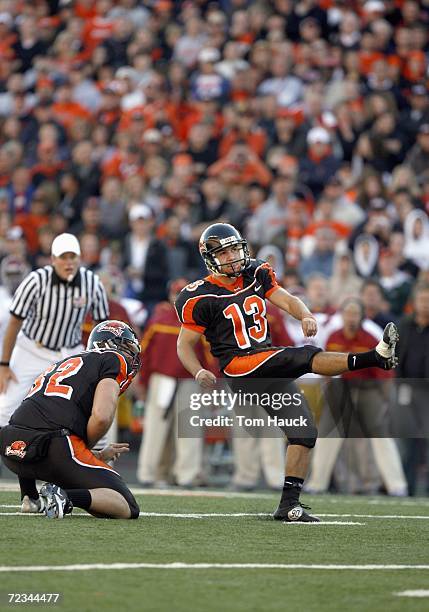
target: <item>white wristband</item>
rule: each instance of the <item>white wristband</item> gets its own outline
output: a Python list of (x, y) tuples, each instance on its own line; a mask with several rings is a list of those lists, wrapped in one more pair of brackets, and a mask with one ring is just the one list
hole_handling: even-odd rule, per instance
[(204, 369), (206, 368), (201, 368), (196, 374), (194, 377), (195, 380), (197, 380), (200, 373), (206, 370)]

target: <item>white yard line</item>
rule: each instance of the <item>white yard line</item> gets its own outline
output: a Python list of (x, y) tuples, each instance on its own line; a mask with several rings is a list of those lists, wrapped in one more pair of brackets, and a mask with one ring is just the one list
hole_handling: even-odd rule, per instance
[[(223, 513), (219, 512), (213, 513), (175, 513), (153, 512), (140, 512), (140, 516), (145, 517), (159, 517), (182, 518), (205, 518), (228, 517), (236, 518), (241, 517), (269, 517), (272, 513), (248, 513), (244, 512), (230, 513)], [(429, 520), (429, 515), (387, 515), (336, 513), (321, 513), (315, 512), (316, 515), (323, 518), (335, 518), (342, 519), (346, 518), (367, 519), (382, 519)], [(37, 516), (39, 514), (15, 512), (0, 512), (0, 516)], [(0, 508), (11, 509), (19, 509), (20, 505), (0, 505)], [(345, 524), (344, 520), (339, 523)], [(324, 524), (329, 524), (325, 520)], [(356, 524), (365, 524), (363, 523), (353, 523)], [(333, 525), (338, 522), (332, 522)]]
[(338, 517), (351, 518), (363, 518), (386, 519), (404, 519), (408, 520), (412, 519), (423, 520), (429, 520), (429, 515), (384, 515), (362, 514), (347, 514), (317, 513), (318, 517), (329, 517), (334, 518)]
[[(270, 517), (271, 513), (244, 512), (230, 513), (223, 513), (219, 512), (213, 513), (176, 513), (154, 512), (140, 512), (140, 516), (145, 517), (195, 518), (197, 519), (202, 518), (230, 517), (234, 518), (243, 517)], [(336, 513), (315, 513), (322, 518), (334, 518), (343, 519), (347, 518), (360, 519), (389, 519), (420, 520), (429, 520), (429, 515), (390, 515), (366, 514)], [(0, 516), (39, 516), (31, 513), (25, 514), (19, 512), (0, 512)], [(11, 509), (19, 509), (20, 505), (15, 505), (3, 504), (0, 508)], [(329, 524), (325, 520), (323, 524)], [(345, 524), (342, 520), (340, 523)]]
[(339, 571), (343, 570), (360, 571), (374, 571), (429, 570), (429, 565), (387, 565), (377, 564), (355, 565), (323, 564), (288, 564), (266, 563), (189, 563), (176, 562), (163, 564), (151, 563), (128, 563), (94, 564), (59, 565), (41, 566), (0, 566), (0, 573), (13, 572), (36, 572), (69, 571), (108, 570), (137, 569), (186, 569), (273, 569), (296, 570), (316, 570)]
[[(200, 518), (223, 517), (262, 516), (271, 516), (271, 513), (265, 512), (140, 512), (140, 516), (158, 516), (176, 518)], [(316, 512), (317, 516), (325, 518), (363, 518), (386, 519), (425, 520), (429, 520), (429, 515), (407, 514), (352, 514), (344, 513), (340, 514)], [(15, 504), (0, 504), (0, 508), (11, 509), (18, 509), (22, 506)], [(0, 512), (0, 516), (22, 516), (22, 512)], [(29, 515), (32, 516), (31, 512)]]
[(429, 597), (429, 590), (419, 589), (415, 589), (417, 590), (408, 590), (400, 592), (394, 593), (394, 595), (401, 597), (419, 598), (428, 597)]
[[(263, 513), (168, 513), (146, 512), (140, 512), (140, 516), (148, 518), (151, 517), (176, 518), (183, 519), (197, 519), (223, 517), (239, 518), (242, 517), (255, 517), (260, 516), (266, 518), (273, 516), (271, 514)], [(364, 526), (366, 523), (351, 521), (324, 521), (319, 523), (304, 523), (300, 522), (294, 523), (286, 523), (284, 524), (317, 525), (351, 525)], [(41, 518), (45, 518), (43, 514), (35, 513), (7, 512), (0, 512), (0, 517), (5, 516), (21, 516)], [(90, 515), (79, 511), (75, 516), (88, 518)], [(71, 517), (66, 519), (66, 520), (70, 520)]]
[[(145, 488), (137, 486), (129, 486), (132, 493), (136, 495), (155, 496), (218, 498), (232, 499), (236, 498), (249, 499), (267, 499), (271, 500), (278, 497), (279, 493), (274, 492), (270, 493), (256, 492), (234, 492), (222, 490), (213, 490), (199, 489), (189, 490), (177, 488), (170, 489)], [(308, 494), (308, 496), (315, 500), (320, 499), (323, 503), (336, 504), (346, 504), (355, 505), (363, 503), (374, 505), (391, 505), (396, 507), (405, 506), (429, 506), (429, 502), (428, 498), (412, 498), (414, 499), (393, 497), (353, 496), (329, 495), (331, 494), (312, 495)], [(7, 492), (19, 492), (19, 485), (13, 481), (0, 479), (0, 491)]]

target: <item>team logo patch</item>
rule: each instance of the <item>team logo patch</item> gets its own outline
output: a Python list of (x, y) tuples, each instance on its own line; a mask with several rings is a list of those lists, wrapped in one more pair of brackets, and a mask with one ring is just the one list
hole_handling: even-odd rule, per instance
[(78, 297), (74, 297), (73, 300), (73, 306), (77, 308), (81, 308), (85, 306), (86, 304), (86, 299), (84, 296), (80, 296)]
[(19, 440), (11, 443), (11, 445), (6, 447), (5, 455), (8, 456), (16, 456), (22, 460), (25, 456), (27, 451), (25, 450), (27, 446), (26, 442), (22, 441), (23, 440)]
[(100, 331), (108, 331), (119, 337), (122, 335), (123, 331), (126, 327), (124, 324), (117, 322), (109, 322), (104, 325), (97, 330)]

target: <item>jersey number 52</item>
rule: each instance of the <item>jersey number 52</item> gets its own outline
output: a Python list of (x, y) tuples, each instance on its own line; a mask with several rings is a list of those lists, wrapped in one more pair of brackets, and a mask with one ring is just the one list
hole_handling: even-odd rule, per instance
[(251, 295), (244, 300), (243, 307), (244, 312), (248, 315), (252, 315), (254, 324), (246, 329), (246, 323), (242, 312), (239, 306), (235, 303), (233, 303), (223, 310), (224, 317), (232, 320), (235, 338), (239, 347), (243, 349), (251, 347), (251, 342), (250, 338), (260, 343), (266, 339), (268, 329), (266, 315), (266, 305), (263, 299), (255, 295)]
[(44, 395), (49, 396), (57, 396), (67, 399), (71, 398), (73, 391), (73, 387), (69, 385), (60, 384), (62, 381), (76, 374), (81, 368), (83, 364), (83, 361), (81, 357), (72, 357), (59, 365), (55, 373), (50, 374), (56, 368), (56, 364), (54, 364), (48, 368), (35, 380), (31, 389), (25, 398), (29, 398), (39, 391), (43, 386), (46, 378), (47, 382), (44, 392)]

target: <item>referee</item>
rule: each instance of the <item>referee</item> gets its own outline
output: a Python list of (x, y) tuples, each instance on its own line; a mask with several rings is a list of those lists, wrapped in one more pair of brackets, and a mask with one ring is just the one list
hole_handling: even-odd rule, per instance
[(10, 316), (4, 335), (0, 365), (0, 427), (7, 424), (13, 412), (17, 409), (29, 390), (35, 378), (53, 363), (79, 352), (84, 348), (81, 343), (83, 322), (87, 313), (91, 311), (93, 320), (97, 322), (108, 318), (109, 312), (106, 292), (98, 276), (91, 271), (80, 266), (80, 244), (73, 234), (63, 233), (56, 237), (52, 244), (52, 263), (29, 273), (16, 290), (9, 310)]

